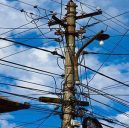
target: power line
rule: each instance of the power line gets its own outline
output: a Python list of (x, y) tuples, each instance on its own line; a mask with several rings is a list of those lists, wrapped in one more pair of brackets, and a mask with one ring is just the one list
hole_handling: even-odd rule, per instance
[[(113, 84), (115, 85), (111, 85), (101, 88), (103, 90), (108, 90), (109, 89), (121, 87), (121, 85), (117, 84)], [(124, 81), (126, 82), (122, 82), (125, 83), (129, 82), (129, 81)]]
[[(37, 73), (38, 74), (46, 75), (52, 77), (54, 81), (54, 83), (56, 87), (55, 87), (55, 92), (56, 92), (56, 88), (57, 88), (57, 83), (56, 83), (56, 80), (55, 77), (53, 75), (57, 75), (57, 76), (60, 76), (61, 78), (64, 77), (64, 75), (60, 75), (55, 73), (54, 74), (50, 72), (47, 71), (45, 71), (46, 73), (42, 73), (43, 72), (43, 70), (37, 69), (36, 68), (32, 68), (30, 67), (30, 69), (32, 69), (32, 70), (24, 69), (24, 68), (19, 68), (20, 67), (12, 66), (12, 65), (2, 64), (1, 62), (0, 65), (8, 66), (8, 67), (13, 67), (13, 68), (21, 69), (21, 70), (29, 71), (29, 72)], [(28, 66), (25, 66), (25, 65), (21, 65), (22, 67), (29, 68)], [(10, 62), (9, 63), (20, 66), (19, 64), (17, 64)], [(38, 70), (38, 72), (37, 71), (33, 71), (33, 70)], [(48, 73), (46, 74), (46, 73)], [(8, 63), (8, 62), (7, 62)], [(50, 74), (51, 74), (51, 75)], [(52, 74), (53, 74), (53, 75)]]
[[(29, 3), (25, 2), (24, 2), (20, 0), (17, 1), (24, 4), (34, 7), (36, 6)], [(43, 10), (49, 11), (49, 12), (51, 11), (44, 8), (41, 8)], [(37, 6), (36, 8), (40, 8), (41, 7)]]
[[(113, 110), (114, 110), (120, 113), (121, 114), (122, 114), (129, 118), (129, 115), (123, 111), (122, 111), (111, 106), (102, 102), (92, 98), (86, 95), (86, 97), (87, 97), (94, 101), (107, 107), (112, 109)], [(84, 95), (85, 97), (85, 94), (81, 94)]]
[(32, 15), (38, 16), (38, 17), (40, 16), (36, 14), (31, 12), (28, 12), (23, 9), (19, 9), (15, 7), (11, 6), (7, 4), (5, 4), (1, 2), (0, 1), (0, 5), (2, 5), (16, 10), (22, 13), (26, 13)]
[[(116, 124), (120, 126), (122, 126), (126, 128), (128, 128), (129, 126), (128, 124), (125, 124), (126, 123), (120, 122), (120, 121), (114, 118), (112, 118), (110, 117), (110, 118), (106, 117), (101, 114), (98, 114), (98, 113), (94, 112), (94, 115), (93, 115), (96, 118), (100, 120), (102, 120), (112, 124)], [(88, 112), (93, 113), (90, 110), (87, 110)], [(92, 116), (91, 114), (90, 114)], [(95, 108), (95, 107), (94, 107)], [(88, 114), (89, 115), (89, 114)]]
[[(11, 29), (7, 31), (0, 34), (1, 35), (3, 35), (18, 29), (22, 29), (22, 27), (26, 26), (32, 23), (33, 20), (37, 20), (35, 19), (32, 20), (32, 21), (19, 26), (15, 28), (9, 28)], [(29, 30), (36, 29), (36, 27), (34, 28), (27, 28), (29, 29), (19, 33), (16, 34), (18, 34), (29, 31)], [(46, 25), (44, 24), (42, 25), (38, 25), (41, 26)], [(7, 37), (9, 37), (8, 35)], [(45, 17), (46, 17), (46, 16), (45, 15)], [(11, 36), (12, 36), (12, 35), (11, 34)]]
[[(119, 37), (123, 36), (123, 34), (113, 35), (110, 34), (110, 37), (115, 38), (115, 37)], [(85, 37), (88, 38), (95, 36), (93, 35), (91, 35), (89, 36)], [(92, 30), (91, 30), (88, 28), (87, 29), (93, 32), (94, 33), (96, 32)], [(126, 35), (125, 36), (125, 37), (129, 37), (129, 34), (128, 34)], [(79, 22), (78, 24), (80, 25)], [(85, 39), (84, 37), (83, 39)], [(82, 25), (81, 24), (81, 26), (82, 26)]]
[(39, 99), (37, 98), (36, 98), (24, 95), (13, 93), (5, 91), (0, 90), (1, 93), (3, 93), (15, 96), (24, 98), (37, 101)]
[[(0, 65), (2, 65), (15, 68), (27, 71), (39, 74), (46, 75), (52, 77), (54, 81), (55, 86), (57, 86), (55, 77), (49, 74), (41, 73), (42, 72), (33, 71), (26, 69), (13, 66), (5, 64), (1, 64), (0, 62)], [(61, 77), (62, 77), (62, 76), (61, 75)], [(56, 89), (55, 90), (56, 92)]]
[[(23, 50), (22, 50), (8, 55), (1, 58), (2, 59), (4, 59), (18, 54), (21, 53), (31, 50), (32, 50), (32, 48), (28, 48)], [(4, 47), (5, 48), (10, 47), (10, 45), (6, 46), (8, 47)], [(2, 47), (1, 49), (0, 47), (0, 50), (4, 48)], [(46, 42), (49, 43), (51, 41)], [(14, 44), (13, 43), (13, 45), (14, 45)], [(12, 45), (11, 44), (11, 46), (12, 46)]]
[(8, 38), (0, 38), (2, 40), (3, 40), (15, 43), (16, 44), (22, 45), (28, 47), (36, 49), (42, 51), (50, 53), (53, 55), (57, 55), (61, 57), (62, 58), (63, 58), (65, 57), (61, 55), (55, 51), (51, 51), (46, 49), (41, 48), (30, 45), (19, 42), (7, 39)]
[[(39, 119), (32, 122), (25, 123), (18, 125), (13, 128), (16, 128), (26, 126), (35, 124), (36, 125), (40, 124), (37, 122), (40, 122), (44, 120), (42, 119), (47, 119), (48, 117), (48, 116), (44, 116), (46, 117), (43, 117)], [(42, 108), (34, 107), (33, 105), (32, 109), (37, 110), (41, 110), (41, 112), (46, 111), (44, 112), (48, 112), (49, 116), (51, 113), (53, 113), (54, 115), (59, 114), (61, 113), (55, 110), (56, 109), (52, 110), (47, 108)]]
[[(36, 29), (36, 27), (24, 27), (20, 28), (14, 27), (0, 27), (0, 29), (14, 29), (18, 30), (17, 29), (19, 30), (22, 29), (20, 30), (25, 29)], [(49, 27), (48, 28), (46, 27), (42, 27), (39, 29), (46, 29), (44, 30), (49, 29), (50, 29)], [(51, 29), (60, 29), (58, 27), (54, 27), (52, 28)], [(118, 36), (119, 36), (119, 35), (118, 34)]]
[(51, 94), (56, 94), (56, 93), (49, 91), (39, 89), (33, 88), (22, 86), (16, 85), (5, 83), (0, 82), (1, 85), (6, 85), (18, 88), (29, 90), (39, 92)]
[[(36, 85), (38, 86), (45, 87), (49, 88), (54, 89), (54, 87), (42, 84), (40, 84), (38, 83), (25, 80), (16, 78), (17, 77), (12, 77), (0, 75), (0, 77), (1, 77), (5, 78), (19, 81), (25, 83)], [(59, 90), (60, 90), (62, 89), (56, 88)]]
[[(10, 35), (5, 38), (9, 38), (13, 36), (19, 35), (23, 33), (28, 32), (31, 30), (33, 30), (33, 28), (29, 28), (26, 30), (22, 31), (15, 34)], [(40, 27), (48, 24), (46, 23), (42, 24), (38, 26)], [(37, 29), (35, 26), (34, 29)], [(15, 29), (15, 28), (14, 27), (14, 29)]]
[[(0, 34), (1, 35), (3, 35), (13, 31), (17, 29), (14, 28), (12, 29), (7, 31)], [(16, 28), (20, 28), (30, 24), (32, 23), (30, 22), (22, 25), (21, 25), (18, 27)]]
[[(129, 27), (129, 26), (128, 26), (123, 22), (117, 19), (117, 17), (124, 15), (128, 13), (129, 13), (129, 11), (126, 11), (122, 13), (115, 16), (112, 16), (108, 13), (103, 10), (103, 12), (107, 15), (111, 17), (109, 18), (107, 17), (102, 14), (103, 17), (108, 18), (103, 21), (110, 20), (114, 23), (122, 27), (123, 28), (123, 26), (121, 26), (123, 25), (127, 27), (126, 28), (124, 27), (126, 29), (126, 31)], [(92, 10), (95, 11), (95, 9), (92, 9), (97, 7), (93, 6), (92, 6), (88, 4), (81, 2), (79, 0), (75, 0), (78, 2)], [(118, 22), (120, 23), (123, 24), (121, 25), (119, 24), (112, 20), (113, 19), (114, 19)]]
[[(107, 94), (108, 95), (118, 96), (121, 97), (119, 96), (124, 97), (129, 96), (129, 94)], [(100, 94), (95, 94), (91, 93), (88, 95), (102, 95)], [(105, 95), (106, 95), (106, 94), (105, 94)]]
[[(37, 15), (33, 13), (30, 13), (29, 14), (38, 16), (38, 18), (32, 19), (33, 20), (28, 23), (22, 25), (16, 28), (12, 28), (12, 29), (6, 32), (0, 34), (1, 35), (3, 35), (13, 31), (17, 29), (25, 26), (30, 24), (34, 21), (36, 20), (43, 19), (44, 17), (44, 19), (50, 15), (51, 15), (51, 14), (44, 16), (40, 17)], [(26, 11), (22, 9), (20, 10), (14, 7), (7, 5), (3, 3), (0, 3), (0, 4), (5, 6), (8, 7), (15, 9), (21, 12), (25, 12), (27, 13), (29, 12), (26, 12)], [(47, 18), (47, 20), (48, 20), (48, 19)]]
[[(24, 2), (20, 0), (18, 0), (18, 2), (28, 5), (35, 8), (35, 7), (45, 11), (48, 12), (53, 13), (53, 11), (51, 10), (46, 9), (37, 5), (36, 6), (26, 2)], [(61, 13), (57, 12), (57, 14), (63, 15)]]
[(31, 67), (29, 66), (24, 65), (13, 62), (0, 59), (0, 61), (8, 63), (19, 66), (26, 68), (27, 68), (41, 72), (42, 72), (53, 75), (61, 76), (62, 78), (62, 75), (55, 73), (54, 73), (40, 69)]
[[(29, 49), (22, 50), (11, 54), (3, 57), (0, 59), (3, 59), (11, 56), (16, 55), (23, 52), (33, 49), (31, 48), (27, 48)], [(5, 46), (0, 48), (0, 50), (6, 48), (10, 47), (16, 44), (10, 44), (12, 45)], [(36, 38), (30, 38), (24, 41), (25, 42), (31, 40), (29, 39), (33, 40)], [(55, 38), (50, 38), (56, 41), (60, 40), (61, 39)], [(48, 33), (50, 32), (46, 32), (45, 34), (44, 32), (44, 35)], [(14, 39), (16, 38), (11, 38)], [(11, 39), (10, 37), (9, 39)], [(46, 39), (48, 39), (47, 37)], [(40, 34), (40, 36), (41, 36), (41, 35)], [(18, 38), (17, 37), (17, 39), (18, 39)], [(45, 38), (44, 37), (44, 39), (45, 39)], [(23, 41), (22, 40), (22, 42), (23, 42)], [(49, 40), (49, 42), (50, 42), (50, 41)], [(47, 41), (47, 43), (48, 43), (48, 42)]]
[[(1, 57), (3, 58), (1, 59), (5, 58), (18, 54), (25, 51), (31, 50), (33, 48), (29, 48), (24, 50), (8, 55), (8, 56)], [(0, 48), (1, 49), (10, 47), (16, 44), (10, 44), (12, 45), (5, 46)], [(31, 40), (29, 39), (34, 40), (35, 40), (35, 37), (31, 38), (29, 38), (24, 41), (25, 42)], [(16, 34), (21, 34), (21, 33), (31, 30), (29, 29), (27, 30)], [(58, 41), (60, 39), (56, 38), (53, 38), (53, 40)], [(19, 38), (7, 38), (10, 39), (21, 39)], [(51, 31), (44, 33), (44, 35), (50, 32)], [(38, 35), (41, 36), (43, 35)], [(47, 37), (46, 39), (48, 39)], [(11, 34), (11, 36), (12, 36), (12, 35)], [(41, 37), (41, 39), (42, 39), (42, 38)], [(44, 37), (44, 39), (45, 39), (45, 38)], [(49, 39), (50, 39), (50, 38), (49, 37)], [(52, 39), (52, 38), (51, 37), (51, 39)], [(22, 40), (22, 42), (23, 42), (23, 41)]]
[(111, 54), (113, 53), (107, 53), (95, 52), (91, 52), (83, 51), (83, 54), (92, 54), (101, 55), (105, 55), (118, 56), (129, 56), (129, 53), (122, 53), (124, 54), (117, 53)]
[(84, 65), (80, 64), (79, 65), (92, 71), (96, 73), (109, 79), (121, 84), (127, 87), (129, 87), (129, 85), (122, 82), (111, 77), (99, 72), (88, 67)]
[(113, 101), (122, 105), (128, 108), (129, 108), (128, 102), (129, 104), (129, 102), (125, 100), (115, 96), (108, 93), (106, 93), (102, 91), (97, 89), (90, 86), (86, 86), (85, 84), (82, 85), (80, 85), (96, 93), (101, 95), (102, 96)]

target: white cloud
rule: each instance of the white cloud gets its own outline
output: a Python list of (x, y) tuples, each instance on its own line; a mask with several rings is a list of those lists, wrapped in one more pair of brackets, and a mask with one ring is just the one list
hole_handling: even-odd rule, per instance
[(11, 123), (7, 120), (11, 120), (9, 119), (13, 120), (15, 118), (9, 114), (1, 114), (0, 117), (0, 128), (11, 128), (15, 127), (15, 123)]
[[(123, 123), (127, 124), (128, 125), (129, 125), (129, 121), (128, 117), (127, 117), (122, 114), (118, 114), (116, 117), (116, 119)], [(127, 112), (125, 113), (129, 115), (129, 112)], [(121, 128), (123, 127), (118, 127)]]
[[(122, 128), (124, 127), (122, 126), (121, 125), (121, 124), (125, 124), (125, 127), (128, 127), (129, 123), (129, 121), (127, 120), (129, 120), (127, 116), (126, 118), (126, 116), (122, 114), (118, 114), (118, 115), (114, 117), (110, 117), (113, 118), (114, 122), (118, 123), (117, 124), (113, 123), (114, 124), (110, 123), (109, 123), (105, 121), (101, 121), (101, 122), (114, 128), (119, 128), (117, 127)], [(108, 127), (103, 125), (103, 128), (108, 128)], [(126, 114), (129, 114), (129, 112), (126, 112)], [(118, 125), (119, 123), (120, 125)]]

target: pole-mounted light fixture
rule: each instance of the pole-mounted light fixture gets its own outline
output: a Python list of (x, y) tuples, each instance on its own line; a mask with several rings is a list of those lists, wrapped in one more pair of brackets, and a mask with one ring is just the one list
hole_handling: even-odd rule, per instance
[(104, 40), (107, 40), (110, 36), (107, 34), (102, 33), (98, 35), (96, 39), (97, 40), (98, 40), (100, 45), (103, 45), (104, 44)]
[(74, 59), (74, 63), (75, 77), (76, 84), (80, 84), (78, 73), (78, 59), (82, 52), (83, 52), (84, 48), (85, 48), (89, 45), (95, 40), (96, 40), (100, 41), (100, 45), (102, 45), (104, 40), (107, 40), (110, 36), (108, 34), (104, 34), (104, 31), (103, 30), (98, 33), (93, 37), (86, 42), (77, 52)]

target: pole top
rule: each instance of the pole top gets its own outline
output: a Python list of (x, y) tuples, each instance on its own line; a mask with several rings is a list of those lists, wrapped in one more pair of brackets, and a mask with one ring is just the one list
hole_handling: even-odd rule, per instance
[(69, 0), (68, 4), (67, 5), (67, 6), (76, 7), (77, 7), (76, 3), (73, 2), (73, 0)]

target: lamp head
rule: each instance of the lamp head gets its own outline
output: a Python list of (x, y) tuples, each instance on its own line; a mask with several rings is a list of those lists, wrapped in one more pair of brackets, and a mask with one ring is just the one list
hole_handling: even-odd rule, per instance
[(104, 41), (102, 39), (100, 42), (99, 40), (99, 45), (102, 45), (100, 46), (104, 45)]
[(107, 40), (110, 36), (108, 34), (104, 34), (102, 33), (97, 36), (96, 40), (101, 41)]
[(104, 40), (107, 40), (110, 36), (107, 34), (102, 33), (100, 34), (96, 37), (96, 40), (98, 40), (100, 45), (102, 46), (104, 44)]

